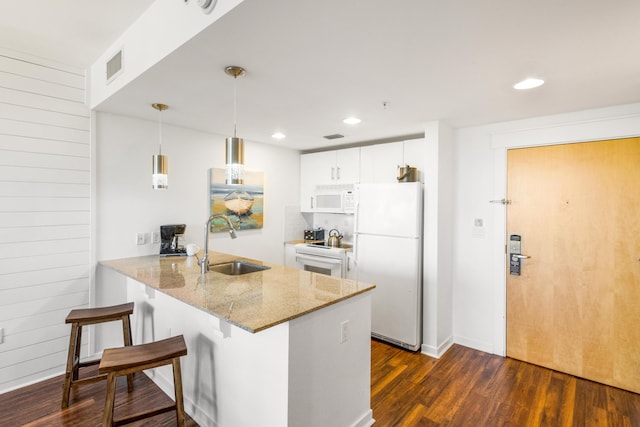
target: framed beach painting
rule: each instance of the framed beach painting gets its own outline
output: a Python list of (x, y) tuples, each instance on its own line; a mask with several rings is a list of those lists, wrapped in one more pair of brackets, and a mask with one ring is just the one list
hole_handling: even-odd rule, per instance
[[(263, 209), (264, 203), (264, 173), (255, 171), (244, 171), (243, 184), (225, 184), (225, 170), (221, 168), (210, 168), (209, 173), (209, 203), (210, 215), (219, 214), (227, 215), (236, 230), (263, 229), (264, 219)], [(228, 227), (225, 221), (221, 218), (212, 222), (210, 232), (228, 232)]]

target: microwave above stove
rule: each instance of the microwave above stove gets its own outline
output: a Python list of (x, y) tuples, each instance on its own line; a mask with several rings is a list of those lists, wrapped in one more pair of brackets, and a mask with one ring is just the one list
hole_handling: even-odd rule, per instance
[(312, 200), (312, 212), (337, 213), (345, 213), (350, 214), (355, 212), (355, 195), (353, 185), (319, 185), (316, 189), (315, 194)]

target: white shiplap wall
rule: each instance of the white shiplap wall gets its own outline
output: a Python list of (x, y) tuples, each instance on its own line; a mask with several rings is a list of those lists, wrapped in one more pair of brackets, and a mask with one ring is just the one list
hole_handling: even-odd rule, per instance
[(90, 283), (90, 152), (90, 112), (85, 103), (85, 71), (0, 49), (0, 326), (5, 334), (0, 347), (0, 393), (63, 372), (70, 328), (63, 321), (71, 309), (88, 306)]

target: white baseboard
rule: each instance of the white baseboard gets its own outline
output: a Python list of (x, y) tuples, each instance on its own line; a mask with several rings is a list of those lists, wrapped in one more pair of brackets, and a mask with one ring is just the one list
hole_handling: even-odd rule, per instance
[(449, 337), (442, 343), (436, 347), (423, 344), (421, 347), (421, 353), (435, 358), (440, 358), (454, 343), (453, 338)]
[(354, 427), (368, 427), (372, 426), (375, 422), (372, 415), (372, 411), (370, 408), (356, 423), (351, 426)]
[(480, 341), (467, 338), (465, 337), (457, 336), (453, 339), (455, 343), (467, 347), (484, 352), (492, 354), (498, 354), (493, 352), (493, 345), (490, 343)]

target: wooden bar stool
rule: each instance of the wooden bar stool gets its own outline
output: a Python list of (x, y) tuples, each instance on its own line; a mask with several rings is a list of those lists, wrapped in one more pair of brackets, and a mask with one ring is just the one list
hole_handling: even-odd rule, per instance
[[(69, 404), (70, 390), (72, 385), (79, 385), (98, 381), (106, 379), (106, 375), (97, 375), (79, 379), (80, 368), (98, 364), (100, 359), (82, 362), (80, 362), (80, 354), (82, 331), (83, 326), (113, 321), (122, 321), (124, 346), (131, 346), (132, 342), (130, 320), (130, 316), (133, 312), (134, 302), (124, 304), (105, 307), (72, 310), (66, 318), (64, 323), (72, 323), (71, 331), (62, 400), (62, 409), (67, 408)], [(127, 379), (129, 392), (133, 390), (133, 373)]]
[[(99, 368), (100, 373), (107, 374), (107, 388), (103, 422), (103, 427), (126, 424), (176, 409), (177, 426), (185, 426), (185, 418), (180, 361), (180, 357), (188, 354), (183, 335), (166, 339), (145, 344), (118, 348), (106, 349), (103, 353)], [(146, 411), (138, 412), (132, 415), (115, 420), (114, 415), (116, 384), (117, 377), (161, 366), (172, 364), (175, 396), (174, 403)]]

